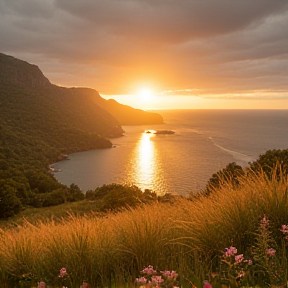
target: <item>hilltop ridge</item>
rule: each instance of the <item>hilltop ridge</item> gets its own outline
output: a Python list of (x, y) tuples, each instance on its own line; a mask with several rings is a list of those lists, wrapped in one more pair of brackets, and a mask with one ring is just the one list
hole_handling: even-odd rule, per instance
[(121, 125), (133, 125), (156, 124), (163, 124), (163, 118), (160, 114), (152, 112), (145, 111), (140, 109), (136, 109), (130, 106), (122, 104), (113, 99), (109, 99), (107, 100), (102, 97), (97, 90), (89, 88), (77, 88), (73, 87), (71, 88), (66, 88), (74, 95), (78, 95), (79, 97), (83, 96), (87, 97), (97, 105), (103, 109), (107, 111), (114, 117), (118, 120)]
[(39, 67), (22, 60), (13, 57), (2, 53), (0, 53), (0, 82), (4, 82), (18, 85), (32, 87), (43, 86), (47, 86), (51, 85), (50, 81), (45, 77)]

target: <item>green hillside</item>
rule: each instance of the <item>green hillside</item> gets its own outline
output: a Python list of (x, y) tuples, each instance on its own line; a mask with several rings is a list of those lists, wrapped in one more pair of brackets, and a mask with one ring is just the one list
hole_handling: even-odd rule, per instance
[[(97, 91), (91, 89), (65, 88), (54, 85), (46, 78), (37, 66), (4, 54), (0, 53), (0, 194), (2, 214), (4, 207), (9, 206), (8, 210), (16, 212), (26, 205), (31, 205), (36, 207), (53, 205), (65, 200), (71, 194), (68, 188), (56, 182), (48, 170), (48, 165), (60, 159), (63, 154), (98, 148), (108, 148), (112, 146), (111, 142), (105, 138), (119, 137), (123, 135), (123, 130), (118, 120), (106, 110), (95, 103), (100, 102), (106, 102), (99, 95)], [(134, 117), (139, 112), (142, 116), (144, 111), (128, 108), (135, 113), (130, 115), (131, 123), (134, 124)], [(74, 186), (73, 191), (77, 197), (70, 197), (71, 201), (83, 196), (79, 190), (76, 194)], [(119, 110), (123, 106), (118, 104)]]

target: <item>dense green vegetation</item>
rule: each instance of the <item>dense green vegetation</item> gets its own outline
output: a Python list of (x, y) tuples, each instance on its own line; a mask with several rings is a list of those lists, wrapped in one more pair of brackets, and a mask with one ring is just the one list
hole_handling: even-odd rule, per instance
[[(107, 101), (100, 97), (97, 91), (91, 89), (77, 88), (65, 88), (52, 85), (42, 73), (37, 66), (28, 63), (0, 53), (0, 201), (0, 218), (9, 217), (25, 208), (30, 206), (37, 207), (56, 205), (65, 202), (83, 199), (83, 195), (75, 186), (67, 187), (58, 183), (49, 172), (49, 164), (61, 159), (65, 155), (73, 152), (99, 148), (108, 148), (112, 146), (111, 142), (103, 137), (120, 137), (123, 133), (119, 121), (106, 110), (100, 107), (97, 102), (103, 106)], [(152, 119), (150, 114), (129, 107), (131, 124), (134, 124), (132, 116), (139, 115), (145, 124), (145, 117)], [(121, 110), (122, 105), (115, 103), (114, 109), (118, 114), (117, 107)]]
[[(200, 194), (208, 195), (216, 189), (216, 190), (220, 188), (224, 185), (226, 185), (227, 181), (234, 187), (241, 185), (241, 180), (246, 173), (253, 173), (261, 171), (266, 174), (267, 177), (271, 178), (275, 176), (273, 173), (282, 173), (287, 174), (288, 170), (288, 149), (282, 149), (284, 150), (276, 149), (273, 150), (267, 150), (265, 154), (260, 155), (258, 159), (249, 165), (248, 169), (244, 169), (239, 165), (234, 162), (230, 163), (224, 168), (216, 173), (212, 175), (203, 191), (200, 191)], [(277, 165), (279, 168), (278, 170), (274, 170)]]

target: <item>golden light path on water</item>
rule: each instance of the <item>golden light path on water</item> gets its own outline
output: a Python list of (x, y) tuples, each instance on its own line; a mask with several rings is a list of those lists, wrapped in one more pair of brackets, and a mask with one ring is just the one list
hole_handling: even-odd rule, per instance
[(156, 181), (156, 177), (158, 171), (156, 171), (157, 167), (157, 152), (154, 141), (151, 140), (156, 136), (152, 133), (142, 133), (142, 134), (135, 149), (135, 168), (136, 170), (134, 175), (136, 176), (136, 183), (141, 186), (151, 187)]

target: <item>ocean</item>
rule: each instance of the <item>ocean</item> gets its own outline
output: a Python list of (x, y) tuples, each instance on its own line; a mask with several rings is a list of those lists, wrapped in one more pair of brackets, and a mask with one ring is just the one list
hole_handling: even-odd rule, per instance
[[(155, 125), (123, 126), (125, 133), (124, 137), (110, 139), (113, 144), (113, 148), (80, 152), (69, 155), (69, 159), (54, 163), (54, 167), (62, 171), (54, 174), (55, 178), (60, 182), (68, 186), (73, 183), (78, 185), (82, 191), (92, 190), (105, 184), (115, 183), (136, 185), (143, 190), (150, 189), (161, 195), (168, 193), (173, 193), (184, 195), (198, 191), (204, 187), (212, 174), (222, 169), (231, 162), (235, 162), (243, 167), (247, 166), (268, 150), (275, 149), (288, 149), (288, 110), (162, 110), (157, 112), (163, 116), (165, 124)], [(175, 134), (162, 134), (146, 133), (147, 130), (151, 131), (164, 130), (173, 130)]]

